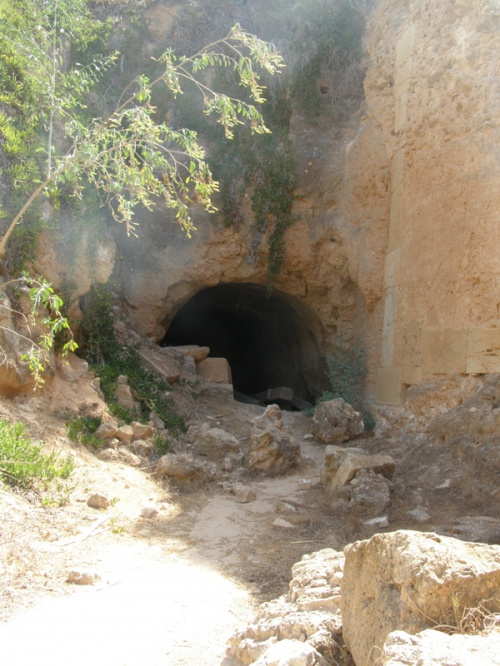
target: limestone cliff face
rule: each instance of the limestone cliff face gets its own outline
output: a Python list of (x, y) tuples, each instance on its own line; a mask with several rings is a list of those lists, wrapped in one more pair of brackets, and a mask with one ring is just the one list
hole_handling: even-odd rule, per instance
[[(295, 223), (286, 232), (287, 257), (275, 288), (304, 305), (303, 316), (314, 320), (315, 335), (323, 353), (327, 354), (336, 331), (360, 336), (368, 352), (369, 370), (368, 390), (380, 404), (402, 404), (409, 386), (425, 386), (430, 380), (500, 371), (499, 283), (500, 279), (500, 129), (500, 8), (495, 0), (379, 0), (368, 24), (366, 38), (367, 68), (364, 100), (357, 115), (340, 125), (324, 114), (313, 127), (293, 112), (291, 134), (298, 170), (297, 197), (294, 208)], [(178, 310), (201, 289), (227, 283), (266, 284), (266, 252), (256, 256), (250, 205), (238, 229), (224, 228), (219, 216), (192, 211), (198, 231), (188, 240), (161, 209), (140, 216), (139, 239), (125, 239), (121, 228), (114, 229), (117, 252), (113, 278), (132, 323), (142, 334), (161, 341)], [(167, 1), (153, 4), (150, 40), (164, 39), (172, 25), (172, 8)]]
[(499, 135), (500, 10), (498, 3), (487, 0), (417, 2), (381, 1), (373, 18), (366, 45), (372, 61), (365, 83), (369, 116), (382, 133), (390, 163), (390, 207), (389, 236), (384, 273), (384, 317), (376, 395), (378, 401), (393, 404), (403, 401), (406, 387), (443, 375), (494, 372), (500, 370), (499, 287), (500, 202)]

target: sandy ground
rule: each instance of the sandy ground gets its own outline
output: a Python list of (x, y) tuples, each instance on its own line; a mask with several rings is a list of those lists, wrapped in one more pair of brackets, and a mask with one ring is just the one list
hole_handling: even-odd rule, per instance
[[(33, 433), (76, 457), (75, 488), (66, 507), (43, 507), (32, 498), (0, 490), (1, 529), (0, 534), (0, 619), (1, 662), (9, 666), (85, 664), (116, 666), (212, 666), (233, 663), (225, 657), (225, 644), (232, 634), (250, 621), (259, 602), (280, 595), (286, 588), (292, 564), (306, 552), (337, 544), (327, 516), (321, 517), (321, 494), (317, 486), (324, 447), (302, 438), (309, 430), (310, 420), (300, 414), (286, 413), (284, 418), (302, 447), (303, 461), (299, 469), (284, 477), (247, 479), (257, 495), (256, 501), (241, 505), (219, 484), (191, 493), (179, 493), (141, 470), (121, 463), (101, 461), (81, 446), (70, 443), (64, 435), (62, 413), (67, 407), (67, 389), (62, 384), (52, 398), (50, 411), (41, 397), (28, 405), (20, 400), (2, 403), (0, 415), (27, 420)], [(234, 431), (241, 431), (260, 408), (218, 401), (217, 405), (196, 403), (196, 417), (202, 420), (211, 415), (223, 426), (231, 421)], [(98, 575), (99, 579), (93, 586), (77, 586), (66, 582), (72, 569)], [(97, 491), (114, 500), (107, 511), (88, 508), (85, 498)], [(152, 501), (161, 509), (157, 519), (141, 518), (141, 507)], [(75, 399), (78, 404), (96, 397), (82, 385)], [(287, 528), (272, 526), (278, 516), (292, 525)]]

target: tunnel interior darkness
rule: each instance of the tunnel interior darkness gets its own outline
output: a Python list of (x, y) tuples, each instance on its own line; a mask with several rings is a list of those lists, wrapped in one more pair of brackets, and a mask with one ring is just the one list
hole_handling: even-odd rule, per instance
[(269, 295), (262, 285), (229, 283), (203, 289), (197, 293), (180, 308), (168, 327), (165, 337), (160, 343), (164, 346), (193, 344), (210, 347), (210, 357), (225, 357), (230, 364), (235, 391), (251, 396), (271, 388), (292, 387), (295, 396), (310, 401), (322, 390), (324, 373), (319, 341), (322, 329), (320, 320), (312, 308), (297, 298), (276, 290)]

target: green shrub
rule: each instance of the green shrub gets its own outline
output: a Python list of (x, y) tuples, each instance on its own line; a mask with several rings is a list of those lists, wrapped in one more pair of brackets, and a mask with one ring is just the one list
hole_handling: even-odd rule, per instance
[(66, 422), (67, 433), (69, 438), (84, 445), (96, 448), (101, 448), (104, 444), (103, 440), (99, 439), (93, 434), (102, 423), (101, 417), (85, 416), (76, 417)]
[(335, 341), (333, 353), (327, 357), (327, 369), (326, 373), (332, 389), (322, 393), (316, 404), (332, 400), (337, 398), (341, 398), (363, 414), (364, 423), (366, 430), (373, 430), (376, 425), (375, 418), (365, 406), (361, 393), (362, 385), (366, 372), (366, 354), (361, 342), (356, 337), (351, 345), (342, 335), (338, 335)]
[[(111, 413), (126, 424), (136, 420), (147, 424), (151, 411), (158, 415), (173, 434), (178, 434), (186, 430), (184, 418), (175, 412), (173, 402), (165, 396), (172, 389), (161, 376), (142, 367), (139, 351), (136, 347), (120, 344), (115, 336), (108, 287), (101, 285), (94, 285), (89, 293), (83, 306), (84, 316), (80, 329), (80, 350), (92, 369), (100, 379), (102, 391)], [(116, 398), (117, 379), (121, 375), (127, 376), (130, 386), (139, 406), (137, 410), (130, 410), (119, 403)]]
[(158, 433), (153, 434), (153, 443), (155, 446), (156, 450), (160, 455), (164, 455), (168, 453), (170, 446), (169, 440)]
[(331, 392), (332, 397), (326, 399), (342, 398), (346, 402), (354, 406), (358, 405), (361, 399), (360, 395), (362, 382), (366, 373), (365, 351), (358, 339), (355, 339), (351, 345), (342, 335), (338, 335), (334, 344), (334, 351), (327, 358), (327, 369), (326, 373), (331, 386)]
[(69, 456), (64, 458), (55, 452), (47, 454), (42, 454), (43, 444), (34, 444), (25, 433), (25, 426), (18, 422), (10, 423), (0, 418), (0, 481), (13, 486), (38, 490), (47, 490), (56, 478), (68, 479), (74, 471), (74, 460)]

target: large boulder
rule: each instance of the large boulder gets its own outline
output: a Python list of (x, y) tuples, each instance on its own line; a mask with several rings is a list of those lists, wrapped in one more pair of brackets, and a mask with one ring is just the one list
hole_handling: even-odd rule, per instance
[(177, 484), (185, 488), (194, 487), (214, 479), (216, 472), (215, 464), (197, 460), (187, 453), (173, 454), (169, 453), (161, 457), (157, 464), (155, 471), (156, 478), (161, 478), (165, 477)]
[(396, 631), (389, 634), (382, 651), (376, 663), (382, 666), (407, 666), (411, 665), (426, 666), (500, 666), (500, 632), (492, 632), (486, 635), (468, 635), (460, 634), (448, 635), (442, 632), (428, 629), (416, 635), (410, 635), (403, 631)]
[(328, 444), (339, 444), (346, 441), (360, 437), (364, 432), (363, 416), (341, 398), (321, 403), (316, 407), (313, 419), (313, 433), (316, 440)]
[(281, 409), (276, 405), (270, 405), (262, 415), (253, 419), (246, 462), (247, 467), (251, 470), (270, 473), (284, 473), (297, 465), (300, 457), (300, 447), (283, 423)]
[(192, 445), (195, 452), (212, 460), (220, 461), (227, 457), (235, 458), (241, 453), (239, 442), (235, 436), (220, 428), (213, 428), (208, 424), (205, 423), (200, 426), (191, 426), (186, 434), (186, 441)]
[(461, 608), (472, 608), (493, 597), (500, 586), (500, 546), (464, 542), (430, 533), (398, 531), (393, 533), (375, 535), (371, 539), (354, 543), (345, 548), (345, 563), (342, 584), (342, 603), (343, 637), (356, 663), (369, 666), (375, 663), (390, 632), (401, 630), (413, 634), (436, 625), (454, 616), (454, 603), (458, 599)]

